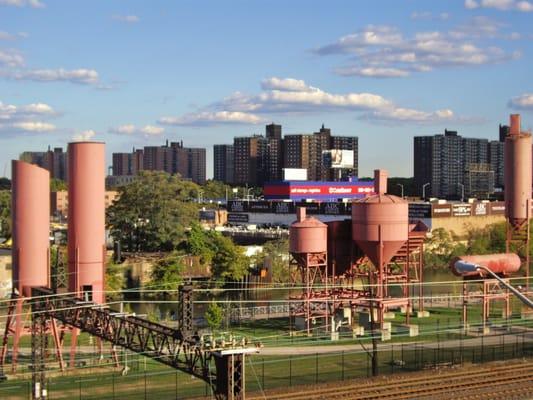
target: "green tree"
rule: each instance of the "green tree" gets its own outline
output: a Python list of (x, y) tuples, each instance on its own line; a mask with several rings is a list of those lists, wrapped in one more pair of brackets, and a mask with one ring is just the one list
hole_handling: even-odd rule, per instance
[(270, 263), (272, 274), (272, 281), (276, 283), (283, 283), (289, 281), (289, 246), (288, 239), (277, 239), (279, 240), (269, 241), (263, 246), (263, 249), (257, 260), (257, 264), (263, 264)]
[(8, 178), (2, 177), (0, 179), (0, 191), (3, 190), (10, 190), (11, 188), (11, 182)]
[(125, 278), (123, 268), (121, 265), (110, 262), (106, 265), (105, 285), (106, 295), (107, 299), (117, 299), (122, 297), (121, 291), (125, 288), (126, 279)]
[(151, 280), (150, 285), (163, 290), (175, 290), (181, 282), (184, 270), (183, 255), (173, 251), (171, 254), (157, 261), (153, 267), (151, 274)]
[(192, 182), (183, 180), (178, 176), (171, 176), (162, 172), (155, 172), (143, 171), (133, 183), (120, 188), (120, 197), (108, 210), (108, 225), (115, 240), (121, 241), (125, 250), (132, 251), (172, 251), (185, 237), (185, 231), (193, 222), (198, 220), (198, 206), (191, 201), (197, 193), (199, 187)]
[(187, 232), (186, 249), (189, 254), (199, 256), (202, 263), (206, 264), (210, 264), (217, 250), (216, 245), (216, 232), (212, 231), (207, 231), (201, 227), (198, 223), (193, 223), (190, 230)]
[(6, 190), (1, 190), (0, 193), (0, 237), (3, 237), (7, 239), (11, 237), (11, 193)]
[(55, 178), (51, 178), (50, 181), (50, 191), (52, 192), (65, 191), (67, 190), (67, 186), (66, 182), (60, 179)]
[(244, 253), (244, 249), (236, 245), (235, 245), (231, 239), (218, 233), (214, 236), (215, 240), (216, 251), (212, 261), (212, 270), (214, 278), (229, 281), (236, 281), (242, 279), (248, 271), (249, 267), (249, 258)]
[(206, 321), (209, 327), (213, 331), (219, 329), (222, 323), (223, 319), (223, 309), (216, 303), (210, 303), (204, 315)]

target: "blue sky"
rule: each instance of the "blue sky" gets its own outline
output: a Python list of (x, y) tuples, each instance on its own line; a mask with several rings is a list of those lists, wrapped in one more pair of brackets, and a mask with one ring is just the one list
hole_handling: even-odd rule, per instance
[(212, 143), (231, 143), (234, 136), (262, 133), (267, 122), (282, 123), (284, 133), (312, 133), (323, 123), (336, 134), (360, 136), (360, 174), (369, 175), (374, 168), (387, 168), (392, 176), (412, 176), (412, 136), (440, 133), (446, 128), (455, 129), (465, 136), (497, 138), (499, 123), (506, 123), (510, 112), (521, 112), (524, 128), (533, 128), (533, 28), (533, 0), (471, 0), (273, 1), (111, 1), (0, 0), (0, 175), (9, 171), (9, 161), (25, 150), (42, 151), (48, 146), (65, 146), (68, 141), (88, 138), (107, 142), (108, 162), (112, 152), (129, 151), (134, 146), (163, 144), (165, 140), (183, 140), (185, 145), (208, 147), (208, 176), (212, 175)]

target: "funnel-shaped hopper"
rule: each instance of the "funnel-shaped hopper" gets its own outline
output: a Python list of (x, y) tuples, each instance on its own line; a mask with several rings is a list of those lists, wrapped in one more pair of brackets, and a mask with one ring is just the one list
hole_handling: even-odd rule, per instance
[(352, 238), (369, 259), (376, 267), (388, 263), (392, 258), (401, 248), (408, 238), (408, 205), (405, 201), (398, 197), (390, 195), (379, 194), (371, 196), (352, 204)]

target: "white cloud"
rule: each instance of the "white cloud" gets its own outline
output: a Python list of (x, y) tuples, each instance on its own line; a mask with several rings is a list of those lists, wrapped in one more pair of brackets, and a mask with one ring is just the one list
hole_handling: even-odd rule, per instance
[(423, 123), (432, 123), (440, 121), (455, 121), (455, 116), (453, 111), (448, 109), (438, 110), (434, 112), (427, 112), (406, 108), (399, 107), (385, 110), (379, 110), (364, 114), (361, 119), (402, 122)]
[(330, 93), (316, 87), (308, 85), (305, 81), (291, 78), (284, 78), (272, 77), (262, 81), (261, 86), (263, 90), (259, 94), (249, 95), (238, 92), (220, 101), (205, 107), (194, 113), (188, 113), (178, 117), (163, 117), (158, 120), (158, 124), (184, 126), (198, 126), (224, 124), (256, 124), (268, 120), (262, 115), (272, 115), (302, 113), (345, 112), (361, 112), (360, 118), (376, 121), (395, 121), (399, 123), (429, 123), (439, 121), (456, 121), (460, 119), (450, 110), (439, 110), (432, 112), (422, 111), (398, 106), (394, 102), (379, 95), (371, 93)]
[(347, 63), (335, 69), (336, 74), (347, 76), (358, 76), (378, 78), (404, 77), (416, 72), (426, 72), (436, 69), (459, 66), (473, 66), (505, 62), (522, 56), (519, 52), (508, 52), (499, 47), (486, 43), (488, 39), (517, 39), (521, 36), (515, 32), (508, 33), (503, 31), (504, 25), (486, 17), (474, 17), (468, 23), (446, 32), (432, 31), (418, 32), (409, 37), (405, 36), (394, 27), (386, 26), (369, 26), (353, 34), (346, 35), (331, 43), (313, 50), (315, 54), (323, 56), (335, 54), (348, 55)]
[(160, 135), (164, 132), (164, 128), (156, 126), (150, 125), (146, 125), (143, 127), (138, 127), (133, 124), (125, 124), (114, 128), (110, 128), (109, 131), (110, 133), (126, 135), (144, 135), (145, 137), (156, 136)]
[(34, 103), (26, 105), (20, 106), (5, 104), (0, 101), (0, 121), (8, 121), (23, 120), (30, 119), (34, 117), (52, 117), (58, 114), (52, 107), (46, 104), (42, 103)]
[(48, 132), (56, 129), (55, 125), (42, 120), (55, 117), (59, 115), (52, 107), (44, 103), (33, 103), (19, 106), (0, 102), (0, 133), (21, 132), (35, 133)]
[(421, 12), (413, 12), (411, 15), (411, 19), (416, 20), (439, 20), (444, 21), (449, 19), (451, 14), (444, 12), (437, 14), (427, 11), (423, 11)]
[(43, 8), (46, 6), (45, 5), (42, 1), (38, 0), (0, 0), (0, 5), (23, 7), (29, 6), (33, 8)]
[(513, 98), (508, 102), (509, 107), (517, 109), (532, 110), (533, 112), (533, 93), (527, 93)]
[(128, 23), (136, 23), (140, 21), (140, 19), (138, 16), (134, 15), (114, 15), (112, 18), (115, 20)]
[(86, 130), (72, 136), (72, 140), (77, 142), (84, 141), (88, 141), (93, 138), (96, 134), (97, 133), (93, 130)]
[(345, 68), (339, 68), (335, 70), (336, 74), (347, 76), (360, 76), (367, 77), (386, 78), (390, 78), (405, 77), (411, 74), (407, 69), (391, 68), (367, 67), (347, 67)]
[(30, 132), (38, 132), (36, 133), (44, 132), (48, 132), (52, 131), (56, 129), (55, 125), (49, 123), (37, 121), (29, 121), (25, 122), (17, 122), (12, 124), (11, 126), (16, 129), (21, 131)]
[(28, 80), (40, 82), (53, 82), (64, 81), (81, 84), (97, 84), (99, 81), (99, 76), (96, 70), (82, 68), (80, 69), (68, 70), (61, 68), (57, 69), (37, 69), (18, 72), (14, 74), (15, 79), (20, 80)]
[(29, 35), (27, 33), (23, 32), (19, 32), (15, 34), (4, 31), (0, 31), (0, 40), (11, 41), (11, 40), (15, 40), (21, 38), (25, 38)]
[(499, 10), (504, 11), (512, 10), (522, 12), (533, 12), (533, 2), (524, 0), (465, 0), (464, 6), (468, 9), (486, 8), (490, 8)]
[(282, 79), (276, 77), (272, 77), (263, 80), (261, 84), (262, 89), (267, 90), (293, 91), (308, 91), (315, 88), (309, 88), (303, 80), (299, 80), (290, 78), (286, 78)]
[(257, 124), (263, 122), (263, 119), (251, 113), (236, 111), (203, 111), (199, 112), (188, 113), (179, 117), (161, 117), (158, 121), (158, 123), (163, 125), (186, 126), (199, 126), (208, 125), (231, 124)]
[(4, 65), (8, 67), (20, 67), (24, 65), (24, 58), (19, 51), (12, 49), (0, 49), (0, 65)]

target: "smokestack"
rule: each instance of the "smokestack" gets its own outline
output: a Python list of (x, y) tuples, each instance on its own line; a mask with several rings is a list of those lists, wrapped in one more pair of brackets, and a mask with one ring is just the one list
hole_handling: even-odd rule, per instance
[(303, 222), (306, 218), (306, 208), (304, 207), (298, 207), (297, 210), (296, 215), (297, 213), (297, 222)]
[(374, 191), (378, 194), (386, 194), (387, 190), (387, 186), (388, 174), (386, 170), (378, 169), (374, 171)]
[(510, 125), (509, 134), (512, 135), (520, 135), (521, 131), (521, 119), (520, 114), (511, 114), (510, 117)]

